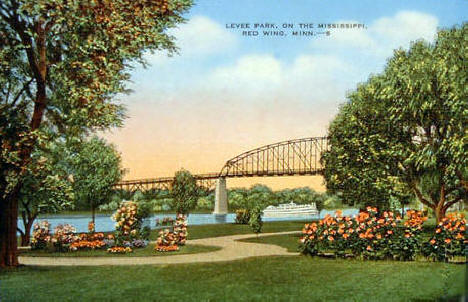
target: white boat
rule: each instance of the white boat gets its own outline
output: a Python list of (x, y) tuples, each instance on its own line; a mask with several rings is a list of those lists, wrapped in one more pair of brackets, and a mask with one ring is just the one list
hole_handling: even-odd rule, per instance
[(263, 210), (263, 217), (286, 217), (303, 216), (316, 215), (319, 213), (316, 207), (315, 203), (300, 205), (295, 204), (294, 202), (291, 202), (287, 204), (280, 204), (277, 206), (269, 206)]

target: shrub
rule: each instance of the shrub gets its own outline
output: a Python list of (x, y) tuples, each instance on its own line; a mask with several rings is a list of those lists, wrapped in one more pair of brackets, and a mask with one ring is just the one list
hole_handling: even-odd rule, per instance
[(39, 223), (35, 223), (34, 225), (33, 232), (31, 240), (31, 248), (34, 249), (44, 249), (50, 241), (51, 240), (50, 231), (50, 223), (46, 220), (44, 220)]
[(247, 209), (238, 209), (237, 211), (236, 209), (236, 214), (235, 223), (238, 224), (248, 224), (250, 219), (250, 211)]
[(262, 211), (260, 207), (254, 207), (250, 212), (249, 224), (251, 227), (253, 232), (257, 234), (260, 233), (263, 225), (261, 214), (262, 214)]
[(447, 217), (443, 218), (437, 226), (433, 235), (428, 242), (425, 242), (423, 248), (423, 254), (428, 257), (434, 260), (445, 261), (449, 260), (455, 256), (465, 256), (465, 242), (466, 220), (462, 214), (449, 214)]
[(159, 236), (156, 243), (155, 248), (156, 251), (164, 252), (169, 251), (177, 251), (179, 248), (177, 242), (178, 241), (177, 237), (174, 233), (169, 231), (169, 229), (165, 229), (164, 231), (159, 231)]
[(171, 217), (164, 217), (161, 221), (158, 217), (156, 220), (156, 226), (172, 226), (174, 224), (175, 220)]
[(176, 237), (177, 244), (180, 245), (185, 245), (188, 233), (187, 230), (187, 225), (186, 216), (182, 214), (178, 214), (174, 225), (174, 233)]
[(53, 236), (51, 240), (55, 251), (59, 251), (63, 252), (68, 250), (71, 243), (72, 244), (76, 239), (76, 238), (75, 234), (76, 230), (73, 226), (69, 224), (65, 224), (65, 225), (60, 224), (54, 229), (54, 233)]
[(341, 211), (337, 211), (334, 217), (328, 215), (317, 223), (306, 224), (302, 231), (303, 235), (300, 241), (300, 251), (305, 254), (315, 255), (326, 252), (331, 252), (340, 257), (350, 255), (367, 259), (377, 259), (390, 258), (402, 260), (414, 260), (416, 254), (419, 250), (421, 241), (420, 236), (422, 223), (427, 219), (422, 216), (421, 212), (413, 211), (407, 211), (408, 218), (403, 228), (396, 227), (401, 218), (388, 211), (384, 211), (381, 216), (377, 215), (377, 209), (372, 207), (367, 207), (367, 211), (360, 212), (357, 217), (353, 218), (347, 217), (342, 217)]
[(140, 239), (141, 235), (142, 227), (143, 220), (149, 215), (148, 207), (136, 203), (131, 201), (124, 201), (117, 210), (112, 217), (113, 220), (116, 221), (115, 228), (116, 226), (115, 236), (117, 245), (121, 245), (125, 241), (131, 241), (134, 239)]

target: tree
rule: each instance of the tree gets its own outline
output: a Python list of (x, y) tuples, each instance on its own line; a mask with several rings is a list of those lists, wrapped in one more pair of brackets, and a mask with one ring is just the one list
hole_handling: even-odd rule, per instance
[(468, 51), (468, 23), (461, 26), (439, 31), (435, 43), (420, 41), (413, 43), (408, 51), (397, 49), (381, 75), (372, 77), (349, 96), (349, 102), (341, 108), (340, 112), (331, 125), (329, 130), (331, 149), (324, 157), (326, 182), (331, 190), (341, 192), (345, 200), (364, 198), (366, 202), (396, 195), (401, 199), (409, 193), (434, 211), (439, 222), (449, 207), (468, 198), (466, 183), (468, 175), (468, 92), (468, 70), (466, 66)]
[(196, 207), (198, 199), (199, 191), (196, 181), (195, 177), (188, 171), (183, 169), (176, 172), (172, 185), (171, 190), (173, 204), (172, 208), (176, 211), (177, 214), (187, 214)]
[(34, 221), (40, 213), (57, 212), (65, 208), (73, 208), (74, 196), (71, 183), (72, 179), (70, 174), (65, 169), (62, 149), (60, 144), (56, 142), (48, 144), (48, 149), (38, 150), (32, 154), (31, 159), (34, 163), (34, 169), (28, 169), (27, 174), (24, 176), (23, 185), (20, 192), (19, 205), (19, 211), (23, 224), (24, 230), (18, 229), (21, 235), (21, 246), (27, 246), (30, 242), (30, 233)]
[(191, 0), (157, 0), (143, 1), (121, 0), (111, 1), (89, 0), (5, 0), (0, 2), (0, 81), (1, 85), (0, 94), (0, 133), (1, 141), (0, 164), (2, 173), (0, 179), (0, 267), (18, 265), (16, 236), (19, 194), (28, 170), (33, 163), (30, 156), (41, 142), (40, 133), (76, 135), (82, 132), (105, 128), (122, 124), (123, 107), (113, 99), (116, 94), (126, 92), (125, 83), (129, 77), (127, 72), (134, 62), (144, 63), (143, 56), (144, 52), (165, 49), (172, 53), (176, 49), (172, 38), (166, 33), (168, 29), (183, 21), (182, 15), (192, 4)]
[(408, 147), (411, 139), (404, 131), (402, 124), (394, 124), (389, 120), (387, 111), (390, 104), (376, 94), (383, 86), (385, 81), (382, 76), (372, 76), (366, 83), (359, 85), (357, 89), (348, 96), (349, 102), (342, 106), (338, 114), (331, 123), (328, 130), (330, 149), (321, 157), (325, 168), (324, 173), (327, 189), (330, 193), (337, 194), (345, 204), (364, 207), (370, 205), (376, 206), (380, 209), (387, 209), (390, 205), (391, 196), (397, 196), (399, 200), (404, 200), (409, 197), (407, 188), (401, 179), (398, 164), (403, 159), (396, 153), (391, 152), (390, 149), (400, 149)]
[(109, 202), (113, 192), (112, 185), (118, 182), (122, 177), (121, 160), (120, 156), (113, 145), (107, 144), (103, 139), (96, 137), (92, 138), (72, 147), (72, 152), (69, 159), (70, 163), (70, 173), (74, 176), (73, 189), (75, 193), (77, 207), (91, 209), (92, 213), (92, 221), (95, 222), (95, 210), (97, 206)]

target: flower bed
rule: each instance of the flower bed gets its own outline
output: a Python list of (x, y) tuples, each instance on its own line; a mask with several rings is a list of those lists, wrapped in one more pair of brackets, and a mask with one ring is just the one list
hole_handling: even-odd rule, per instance
[(299, 242), (302, 253), (313, 255), (332, 255), (336, 257), (359, 257), (363, 259), (380, 259), (413, 260), (420, 253), (430, 255), (441, 260), (440, 246), (444, 246), (444, 260), (447, 255), (462, 255), (462, 244), (464, 240), (464, 234), (460, 230), (465, 228), (465, 220), (450, 218), (443, 220), (436, 231), (436, 236), (429, 242), (430, 246), (423, 242), (421, 236), (422, 226), (427, 217), (423, 217), (421, 212), (411, 210), (407, 212), (407, 218), (401, 228), (397, 225), (402, 219), (388, 210), (379, 215), (376, 208), (368, 207), (367, 211), (361, 212), (354, 218), (342, 216), (339, 210), (334, 217), (328, 215), (317, 223), (306, 224), (302, 231), (303, 235)]

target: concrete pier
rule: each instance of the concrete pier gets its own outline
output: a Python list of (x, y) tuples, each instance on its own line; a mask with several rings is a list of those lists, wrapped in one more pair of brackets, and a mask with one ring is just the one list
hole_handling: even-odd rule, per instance
[(226, 178), (224, 177), (219, 177), (216, 182), (215, 199), (215, 203), (214, 210), (213, 214), (227, 214), (228, 212), (228, 200), (227, 195)]

